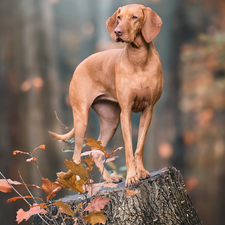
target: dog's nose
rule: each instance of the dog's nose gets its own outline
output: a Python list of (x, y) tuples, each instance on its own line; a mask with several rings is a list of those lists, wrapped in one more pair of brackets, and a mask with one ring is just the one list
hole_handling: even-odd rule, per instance
[(122, 34), (122, 32), (120, 28), (116, 27), (114, 31), (114, 32), (116, 36), (121, 36)]

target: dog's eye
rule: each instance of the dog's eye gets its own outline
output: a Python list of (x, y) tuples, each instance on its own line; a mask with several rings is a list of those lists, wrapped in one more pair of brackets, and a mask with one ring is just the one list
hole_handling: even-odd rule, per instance
[(133, 16), (132, 15), (132, 19), (137, 19), (139, 17)]
[(120, 20), (122, 18), (120, 16), (116, 16), (118, 17), (116, 18)]

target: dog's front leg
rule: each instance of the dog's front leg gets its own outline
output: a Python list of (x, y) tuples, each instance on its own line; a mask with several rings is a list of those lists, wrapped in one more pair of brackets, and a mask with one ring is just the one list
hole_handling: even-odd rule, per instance
[(126, 187), (134, 185), (138, 182), (139, 179), (136, 173), (135, 164), (135, 160), (133, 155), (132, 136), (132, 132), (131, 115), (131, 111), (129, 110), (123, 110), (123, 108), (120, 116), (121, 120), (122, 131), (125, 145), (125, 153), (127, 170), (126, 185)]
[(142, 112), (140, 119), (139, 129), (138, 138), (137, 148), (135, 154), (135, 159), (136, 171), (138, 175), (139, 179), (145, 179), (149, 177), (150, 177), (149, 172), (148, 171), (144, 169), (143, 160), (143, 153), (144, 145), (148, 128), (150, 124), (152, 116), (153, 111), (153, 107), (151, 106), (147, 108)]

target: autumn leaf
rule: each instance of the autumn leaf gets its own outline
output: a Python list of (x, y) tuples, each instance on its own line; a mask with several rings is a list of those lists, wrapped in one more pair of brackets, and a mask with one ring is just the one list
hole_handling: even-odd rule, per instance
[(87, 169), (86, 169), (81, 165), (83, 164), (76, 164), (72, 161), (70, 161), (66, 159), (65, 158), (65, 162), (64, 162), (68, 169), (72, 171), (71, 172), (75, 175), (78, 175), (80, 178), (81, 179), (85, 182), (90, 182), (90, 179), (88, 177), (88, 173)]
[(74, 215), (74, 211), (70, 208), (72, 207), (68, 205), (61, 201), (57, 201), (54, 203), (58, 206), (61, 213), (64, 213), (73, 217)]
[(105, 224), (107, 219), (104, 215), (104, 211), (99, 211), (101, 212), (92, 212), (86, 216), (83, 217), (85, 223), (89, 223), (88, 222), (92, 225), (97, 224), (95, 223), (100, 223)]
[(57, 180), (63, 187), (69, 190), (74, 190), (72, 191), (78, 192), (82, 194), (84, 193), (83, 184), (86, 182), (82, 182), (80, 179), (78, 182), (77, 177), (77, 175), (74, 175), (70, 170), (66, 173), (62, 172), (58, 173), (57, 174), (58, 177)]
[(62, 186), (61, 188), (61, 185), (57, 187), (46, 197), (46, 201), (48, 202), (50, 197), (54, 195), (55, 197), (55, 193), (61, 190)]
[(45, 149), (45, 145), (44, 144), (39, 146), (33, 150), (32, 154), (38, 149)]
[(136, 190), (125, 189), (126, 191), (126, 195), (124, 196), (128, 197), (132, 196), (140, 192), (136, 189)]
[(77, 213), (78, 209), (80, 209), (83, 205), (84, 204), (80, 203), (75, 210), (75, 213)]
[(18, 225), (21, 221), (22, 223), (22, 220), (26, 220), (26, 221), (33, 215), (41, 213), (42, 214), (46, 214), (47, 212), (47, 211), (38, 206), (37, 206), (30, 208), (30, 210), (28, 211), (24, 211), (23, 209), (19, 209), (17, 212), (17, 215), (16, 220), (18, 223)]
[(57, 183), (54, 183), (50, 181), (46, 178), (42, 178), (41, 181), (42, 179), (42, 184), (41, 189), (45, 191), (48, 196), (47, 198), (51, 197), (50, 196), (54, 197), (56, 192), (60, 190), (61, 190), (61, 185)]
[(0, 179), (0, 191), (6, 193), (11, 192), (12, 190), (11, 184), (12, 185), (21, 185), (23, 184), (17, 181), (13, 181), (10, 179), (5, 180), (7, 179)]
[(85, 158), (86, 159), (82, 160), (83, 163), (84, 161), (87, 166), (86, 169), (89, 169), (87, 170), (92, 171), (94, 162), (93, 163), (93, 158), (91, 153), (90, 156)]
[(15, 150), (14, 152), (13, 150), (13, 155), (15, 155), (19, 153), (20, 154), (25, 154), (30, 155), (30, 153), (17, 150)]
[(108, 198), (110, 197), (102, 198), (101, 194), (100, 196), (95, 197), (93, 201), (90, 203), (88, 205), (84, 210), (84, 211), (88, 211), (92, 212), (95, 211), (99, 211), (104, 208), (107, 203), (112, 199)]
[(118, 150), (122, 150), (124, 148), (122, 147), (118, 147), (118, 148), (114, 150), (109, 154), (107, 153), (105, 154), (106, 158), (109, 158), (113, 156)]
[(95, 149), (102, 151), (104, 153), (106, 152), (105, 148), (106, 147), (101, 145), (101, 141), (97, 141), (92, 138), (91, 139), (89, 138), (85, 138), (86, 145), (90, 146), (92, 150), (97, 150)]
[(19, 199), (24, 199), (25, 198), (26, 199), (31, 198), (29, 199), (33, 198), (31, 199), (35, 198), (36, 199), (43, 200), (41, 198), (29, 196), (22, 196), (24, 197), (17, 196), (19, 197), (15, 197), (8, 199), (6, 203), (11, 203), (9, 202), (15, 201)]

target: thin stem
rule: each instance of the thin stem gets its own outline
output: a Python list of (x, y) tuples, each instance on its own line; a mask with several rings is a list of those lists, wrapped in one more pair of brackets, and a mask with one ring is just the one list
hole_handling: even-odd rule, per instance
[[(0, 171), (0, 174), (12, 188), (26, 203), (30, 206), (32, 206), (26, 199), (26, 198), (19, 193), (8, 181), (2, 173)], [(40, 214), (37, 214), (43, 221), (44, 222), (48, 225), (49, 225), (41, 216)]]
[(36, 204), (38, 204), (36, 200), (32, 194), (24, 181), (20, 172), (21, 171), (18, 171), (20, 178), (22, 181), (25, 187), (30, 195), (33, 199)]

